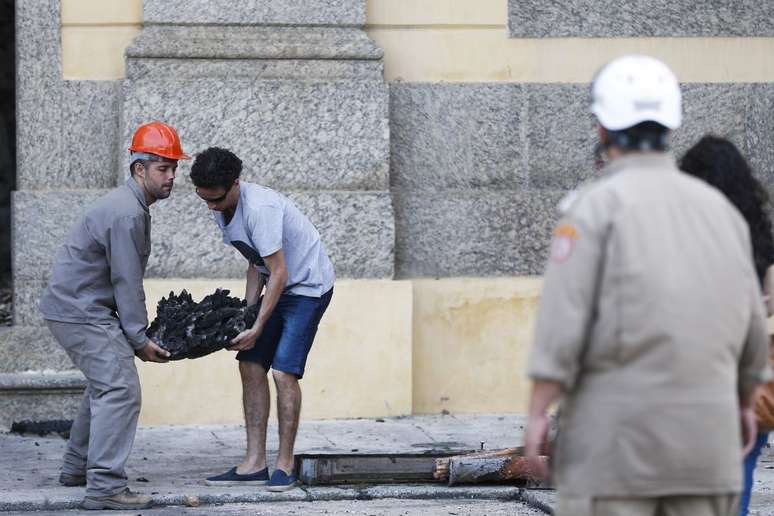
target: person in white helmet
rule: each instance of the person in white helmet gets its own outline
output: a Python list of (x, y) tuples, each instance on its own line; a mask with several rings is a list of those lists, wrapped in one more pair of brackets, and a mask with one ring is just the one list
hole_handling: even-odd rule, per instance
[(681, 97), (677, 79), (664, 64), (650, 57), (631, 55), (613, 60), (598, 73), (592, 85), (592, 110), (599, 124), (599, 136), (607, 162), (600, 177), (560, 203), (561, 218), (554, 232), (529, 363), (529, 375), (533, 381), (524, 450), (539, 474), (548, 474), (538, 456), (546, 450), (549, 405), (561, 400), (558, 435), (552, 454), (553, 480), (558, 490), (556, 516), (734, 515), (741, 486), (742, 455), (754, 443), (755, 423), (751, 407), (755, 389), (770, 377), (765, 311), (752, 261), (749, 232), (745, 221), (720, 192), (679, 171), (667, 149), (669, 132), (681, 124)]

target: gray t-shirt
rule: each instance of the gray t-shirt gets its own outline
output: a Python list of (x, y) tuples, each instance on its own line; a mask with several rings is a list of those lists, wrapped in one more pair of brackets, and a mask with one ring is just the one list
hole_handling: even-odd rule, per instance
[(233, 217), (226, 226), (222, 213), (212, 210), (215, 220), (222, 232), (224, 243), (232, 245), (266, 277), (270, 274), (262, 258), (273, 254), (282, 249), (284, 253), (288, 275), (285, 292), (296, 295), (320, 297), (333, 287), (335, 276), (333, 266), (326, 252), (318, 231), (305, 215), (287, 198), (274, 190), (255, 184), (240, 182), (240, 198)]

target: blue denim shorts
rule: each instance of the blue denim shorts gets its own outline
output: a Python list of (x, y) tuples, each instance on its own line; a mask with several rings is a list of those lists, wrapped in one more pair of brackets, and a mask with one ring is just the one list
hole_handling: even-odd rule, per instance
[(307, 357), (310, 351), (321, 319), (331, 300), (333, 292), (332, 288), (320, 298), (286, 294), (282, 294), (255, 345), (251, 350), (237, 352), (236, 359), (261, 364), (266, 371), (271, 369), (296, 375), (299, 379), (303, 377)]

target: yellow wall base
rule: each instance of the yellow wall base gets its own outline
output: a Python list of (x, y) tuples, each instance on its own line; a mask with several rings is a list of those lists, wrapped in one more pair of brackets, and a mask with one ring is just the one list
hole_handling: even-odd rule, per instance
[[(306, 374), (301, 383), (304, 398), (301, 418), (312, 419), (391, 416), (415, 413), (524, 411), (527, 389), (524, 367), (541, 280), (532, 278), (455, 279), (402, 281), (344, 280), (336, 283), (332, 302), (323, 320), (308, 361)], [(163, 364), (142, 363), (138, 366), (143, 390), (143, 406), (140, 419), (142, 425), (230, 423), (242, 423), (241, 386), (234, 352), (222, 351), (203, 358)], [(192, 280), (148, 280), (145, 285), (150, 318), (155, 317), (155, 307), (161, 296), (187, 288), (197, 300), (218, 288), (229, 288), (233, 295), (244, 295), (244, 281)]]
[[(412, 303), (412, 284), (404, 281), (338, 281), (335, 287), (332, 302), (322, 321), (308, 361), (306, 373), (301, 383), (303, 394), (302, 417), (312, 419), (328, 418), (393, 416), (411, 413), (412, 393), (411, 335)], [(203, 358), (164, 364), (141, 363), (139, 370), (143, 393), (143, 407), (139, 422), (145, 425), (199, 423), (237, 423), (242, 421), (241, 385), (234, 352), (222, 351)], [(171, 290), (178, 292), (185, 288), (198, 300), (218, 288), (229, 288), (233, 295), (244, 296), (244, 281), (151, 280), (145, 283), (150, 319), (155, 317), (155, 307), (159, 299)]]
[(444, 410), (452, 412), (513, 412), (526, 410), (528, 383), (526, 376), (526, 359), (532, 336), (532, 325), (537, 305), (541, 280), (536, 278), (492, 278), (482, 279), (465, 278), (441, 280), (414, 280), (413, 362), (414, 366), (414, 413), (438, 413)]

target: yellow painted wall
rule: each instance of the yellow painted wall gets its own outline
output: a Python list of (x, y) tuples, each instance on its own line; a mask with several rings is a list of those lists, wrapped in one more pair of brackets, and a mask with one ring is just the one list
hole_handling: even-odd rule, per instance
[(61, 0), (61, 34), (63, 75), (65, 79), (80, 80), (108, 80), (119, 79), (125, 77), (124, 58), (124, 50), (140, 32), (142, 21), (142, 0)]
[[(302, 384), (304, 398), (302, 416), (307, 419), (391, 416), (414, 413), (463, 412), (524, 412), (529, 385), (524, 372), (540, 285), (539, 278), (458, 278), (454, 279), (400, 281), (346, 280), (337, 282), (333, 300), (321, 324)], [(197, 423), (238, 423), (242, 421), (241, 390), (234, 352), (222, 351), (207, 357), (164, 364), (140, 363), (139, 368), (144, 400), (140, 421), (143, 425)], [(145, 286), (150, 317), (155, 317), (155, 305), (162, 296), (187, 288), (197, 300), (217, 288), (229, 288), (234, 295), (243, 295), (244, 281), (147, 280)]]
[(367, 25), (372, 26), (437, 26), (492, 26), (499, 27), (503, 25), (507, 17), (507, 0), (367, 0)]
[(440, 280), (425, 279), (413, 281), (414, 291), (413, 350), (414, 413), (463, 412), (521, 412), (526, 410), (529, 383), (525, 373), (526, 360), (532, 337), (534, 316), (537, 306), (541, 282), (540, 278), (453, 278)]
[(774, 80), (774, 38), (556, 38), (514, 39), (509, 37), (507, 27), (507, 0), (368, 0), (367, 33), (385, 52), (385, 75), (387, 80), (477, 82), (563, 82), (586, 83), (603, 64), (619, 55), (635, 52), (650, 54), (665, 61), (683, 82), (765, 82)]
[[(509, 39), (507, 28), (507, 0), (367, 0), (367, 32), (385, 51), (385, 75), (387, 80), (478, 82), (588, 82), (598, 68), (613, 57), (630, 52), (648, 53), (663, 60), (672, 67), (682, 82), (774, 82), (774, 38), (563, 38)], [(61, 0), (63, 72), (66, 79), (115, 79), (124, 77), (123, 51), (140, 30), (142, 19), (142, 0)]]
[(592, 39), (567, 38), (557, 39), (510, 39), (504, 26), (498, 29), (461, 27), (437, 28), (382, 28), (374, 25), (367, 33), (385, 52), (385, 76), (387, 80), (422, 81), (489, 82), (587, 83), (601, 66), (615, 57), (629, 53), (645, 53), (661, 59), (671, 67), (682, 82), (764, 82), (774, 80), (774, 38), (682, 38)]
[[(345, 280), (336, 283), (332, 302), (322, 321), (308, 361), (306, 373), (301, 383), (303, 394), (302, 418), (310, 419), (352, 417), (396, 416), (410, 414), (412, 410), (412, 283), (407, 281)], [(143, 406), (139, 422), (144, 425), (195, 423), (242, 423), (241, 387), (234, 353), (226, 350), (199, 359), (178, 361), (166, 364), (142, 363), (138, 366), (143, 393)], [(185, 288), (198, 300), (218, 288), (229, 288), (233, 295), (244, 296), (244, 281), (192, 280), (146, 280), (145, 285), (149, 317), (154, 318), (156, 303), (171, 290), (178, 292)]]

